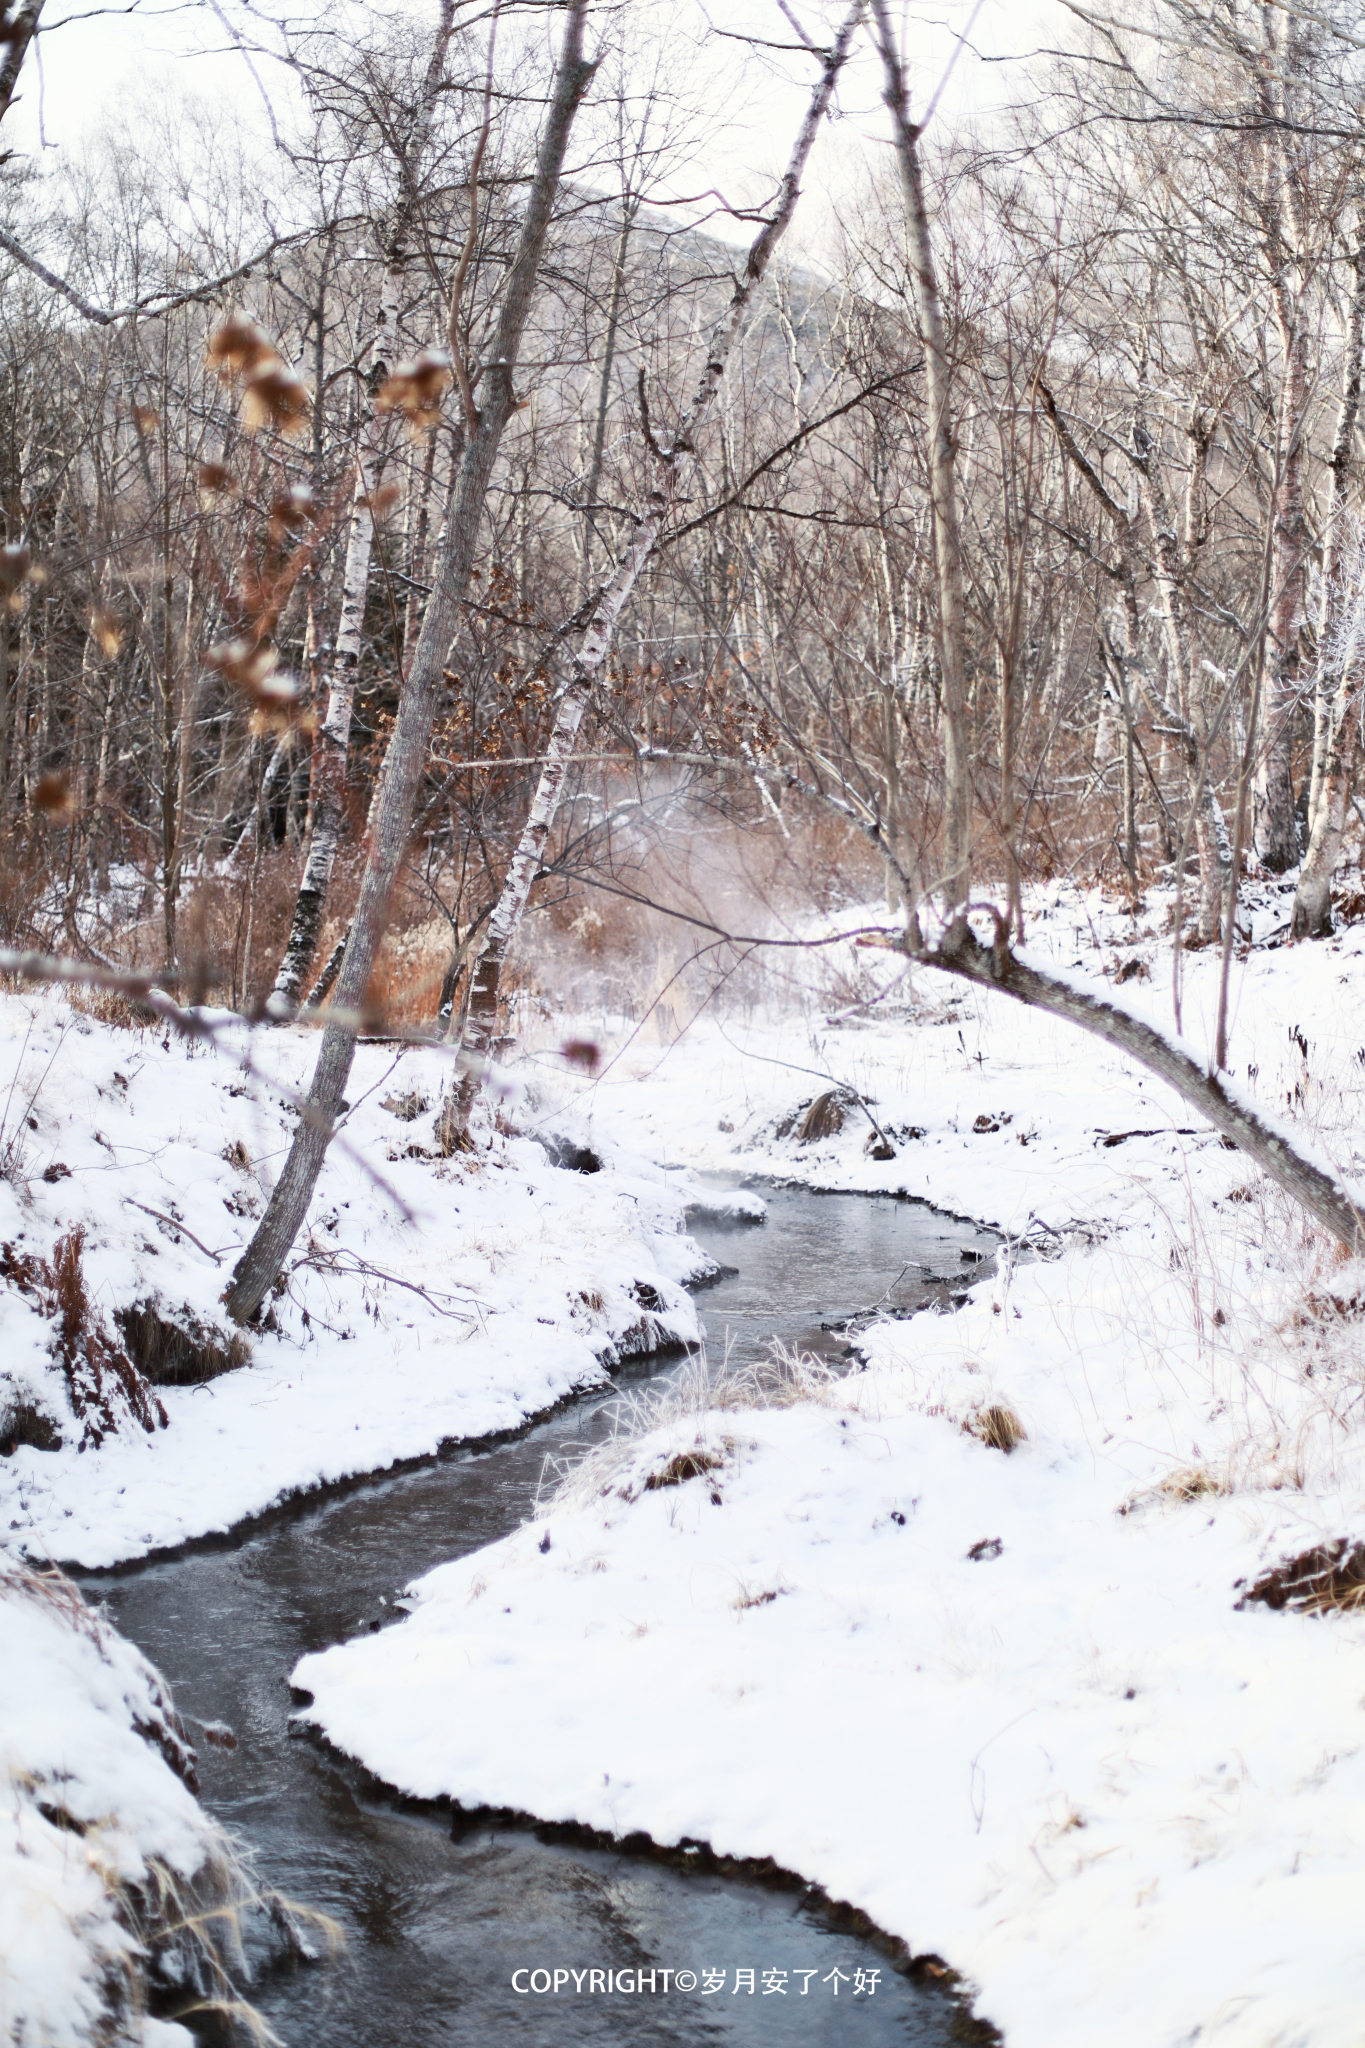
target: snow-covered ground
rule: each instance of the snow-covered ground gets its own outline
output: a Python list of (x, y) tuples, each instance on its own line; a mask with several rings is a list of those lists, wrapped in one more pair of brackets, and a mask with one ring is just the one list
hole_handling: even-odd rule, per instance
[[(295, 1673), (325, 1734), (401, 1789), (776, 1860), (962, 1972), (1011, 2048), (1224, 2041), (1242, 2048), (1356, 2043), (1365, 1993), (1356, 1886), (1365, 1880), (1365, 1612), (1301, 1613), (1238, 1600), (1270, 1568), (1319, 1544), (1364, 1538), (1362, 1274), (1160, 1085), (1069, 1026), (925, 975), (870, 1008), (894, 961), (833, 948), (786, 1022), (745, 1025), (704, 1017), (673, 1047), (633, 1037), (590, 1087), (539, 1076), (541, 1100), (566, 1096), (582, 1142), (630, 1146), (673, 1168), (792, 1176), (819, 1186), (901, 1191), (1000, 1225), (1021, 1242), (957, 1313), (879, 1324), (863, 1337), (865, 1370), (836, 1383), (788, 1375), (779, 1399), (677, 1400), (643, 1436), (597, 1454), (530, 1528), (422, 1580), (397, 1628), (305, 1658)], [(1365, 1149), (1365, 935), (1357, 928), (1326, 944), (1254, 951), (1233, 975), (1235, 1079), (1353, 1176)], [(1170, 955), (1153, 912), (1132, 921), (1098, 899), (1055, 892), (1029, 939), (1040, 957), (1132, 993), (1169, 1023)], [(897, 1156), (869, 1157), (870, 1123), (851, 1101), (837, 1133), (802, 1144), (792, 1113), (837, 1083), (866, 1095)], [(1218, 960), (1200, 953), (1183, 960), (1185, 1032), (1198, 1052), (1210, 1034)]]
[(200, 2001), (234, 1995), (223, 1962), (232, 1960), (234, 1918), (252, 1902), (227, 1840), (194, 1798), (194, 1753), (184, 1742), (157, 1674), (136, 1651), (93, 1614), (66, 1581), (11, 1566), (0, 1569), (0, 1746), (7, 1795), (0, 1813), (0, 2036), (7, 2042), (67, 2048), (89, 2041), (125, 2048), (193, 2048), (188, 2029), (148, 2014), (148, 1994), (155, 1986)]
[(432, 1120), (450, 1064), (437, 1052), (368, 1044), (358, 1051), (347, 1116), (264, 1333), (251, 1337), (249, 1363), (195, 1385), (158, 1384), (136, 1414), (109, 1364), (79, 1417), (52, 1350), (62, 1317), (53, 1282), (59, 1247), (83, 1232), (79, 1265), (92, 1318), (113, 1352), (138, 1349), (119, 1313), (150, 1306), (161, 1320), (222, 1348), (231, 1340), (219, 1299), (290, 1141), (292, 1092), (304, 1084), (317, 1041), (305, 1033), (219, 1034), (212, 1043), (97, 1025), (56, 997), (0, 999), (0, 1246), (0, 1444), (28, 1436), (0, 1462), (0, 1529), (23, 1555), (97, 1568), (229, 1527), (299, 1491), (514, 1427), (580, 1389), (601, 1384), (623, 1357), (697, 1337), (696, 1311), (684, 1285), (708, 1264), (683, 1229), (692, 1176), (663, 1173), (626, 1143), (594, 1174), (553, 1164), (541, 1142), (489, 1131), (479, 1155), (443, 1162), (432, 1155)]

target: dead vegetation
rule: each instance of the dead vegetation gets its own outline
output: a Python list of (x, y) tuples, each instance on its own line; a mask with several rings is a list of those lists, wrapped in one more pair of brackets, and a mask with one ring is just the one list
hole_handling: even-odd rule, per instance
[(806, 1111), (797, 1131), (798, 1141), (805, 1144), (821, 1141), (838, 1134), (844, 1124), (844, 1111), (838, 1090), (831, 1090), (817, 1097)]
[(1017, 1413), (1005, 1403), (994, 1403), (975, 1411), (966, 1418), (962, 1425), (964, 1433), (973, 1436), (987, 1446), (1009, 1454), (1022, 1442), (1027, 1439), (1027, 1433)]
[[(80, 1841), (85, 1860), (102, 1887), (114, 1921), (126, 1939), (102, 1972), (100, 1991), (104, 2010), (90, 2038), (113, 2048), (144, 2041), (144, 2019), (150, 2012), (201, 2015), (226, 2041), (249, 2038), (262, 2048), (278, 2039), (241, 1990), (248, 1968), (241, 1939), (248, 1919), (263, 1914), (291, 1954), (306, 1959), (341, 1950), (341, 1931), (330, 1918), (257, 1884), (241, 1848), (217, 1822), (202, 1814), (203, 1855), (189, 1874), (156, 1855), (141, 1855), (145, 1876), (133, 1884), (122, 1874), (128, 1863), (125, 1825), (116, 1814), (92, 1820), (74, 1809), (65, 1776), (51, 1779), (21, 1770), (10, 1777), (14, 1800), (31, 1805), (45, 1822)], [(0, 1565), (0, 1598), (41, 1602), (67, 1627), (90, 1640), (104, 1663), (126, 1647), (100, 1613), (88, 1606), (77, 1587), (54, 1567), (38, 1573), (19, 1564)], [(152, 1667), (140, 1659), (144, 1711), (133, 1715), (133, 1731), (155, 1750), (192, 1795), (198, 1792), (197, 1759), (164, 1682)], [(205, 1729), (209, 1740), (222, 1740), (221, 1731)]]
[(204, 1322), (186, 1306), (172, 1311), (152, 1297), (115, 1311), (115, 1319), (134, 1362), (150, 1385), (188, 1386), (201, 1384), (250, 1361), (252, 1344), (243, 1332), (226, 1332)]
[(1184, 1505), (1199, 1500), (1230, 1495), (1234, 1489), (1230, 1477), (1217, 1475), (1201, 1464), (1177, 1468), (1155, 1485), (1135, 1493), (1120, 1505), (1118, 1512), (1125, 1517), (1147, 1506)]
[[(732, 1434), (709, 1435), (709, 1417), (826, 1401), (837, 1375), (823, 1361), (773, 1340), (767, 1360), (735, 1367), (728, 1356), (713, 1368), (702, 1354), (693, 1354), (668, 1381), (644, 1392), (623, 1392), (610, 1407), (611, 1434), (580, 1458), (547, 1458), (537, 1499), (537, 1513), (590, 1504), (616, 1491), (625, 1499), (697, 1477), (711, 1477), (738, 1453), (738, 1441)], [(695, 1435), (691, 1443), (665, 1454), (665, 1462), (639, 1473), (640, 1447), (643, 1439), (661, 1430), (691, 1424)], [(676, 1467), (676, 1478), (661, 1476)]]
[[(0, 1275), (31, 1301), (38, 1313), (56, 1325), (50, 1349), (63, 1371), (73, 1416), (81, 1429), (81, 1448), (97, 1447), (129, 1418), (149, 1433), (167, 1426), (166, 1410), (90, 1302), (82, 1265), (85, 1232), (79, 1225), (57, 1240), (50, 1261), (5, 1242), (0, 1248)], [(46, 1448), (60, 1448), (60, 1439)]]
[(1353, 1612), (1365, 1605), (1365, 1543), (1339, 1538), (1335, 1542), (1316, 1545), (1279, 1565), (1253, 1583), (1236, 1603), (1239, 1611), (1256, 1602), (1278, 1611), (1287, 1607), (1303, 1613)]
[(644, 1483), (645, 1491), (652, 1491), (679, 1485), (722, 1469), (726, 1460), (722, 1449), (700, 1445), (691, 1449), (674, 1453), (663, 1466), (650, 1473)]

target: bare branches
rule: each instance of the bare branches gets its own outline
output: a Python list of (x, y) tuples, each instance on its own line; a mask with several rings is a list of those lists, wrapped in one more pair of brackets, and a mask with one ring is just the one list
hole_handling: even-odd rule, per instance
[(99, 327), (112, 327), (141, 315), (161, 316), (186, 305), (213, 301), (231, 284), (247, 280), (269, 265), (273, 257), (285, 249), (296, 248), (317, 238), (317, 229), (311, 226), (290, 235), (274, 237), (247, 260), (228, 271), (186, 289), (161, 291), (147, 294), (115, 311), (96, 307), (77, 290), (21, 246), (8, 232), (0, 228), (0, 248), (63, 298), (84, 319)]

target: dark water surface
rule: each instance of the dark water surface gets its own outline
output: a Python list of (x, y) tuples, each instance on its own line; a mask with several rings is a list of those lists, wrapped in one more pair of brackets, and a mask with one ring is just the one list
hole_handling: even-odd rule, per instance
[[(268, 1518), (231, 1542), (85, 1580), (86, 1589), (171, 1680), (182, 1713), (233, 1727), (236, 1750), (199, 1745), (204, 1803), (253, 1850), (261, 1883), (334, 1916), (347, 1943), (340, 1960), (306, 1965), (262, 1952), (252, 1999), (288, 2048), (472, 2048), (472, 2044), (824, 2044), (948, 2044), (959, 2011), (942, 1993), (897, 1975), (875, 1943), (842, 1929), (797, 1891), (544, 1839), (529, 1827), (464, 1823), (387, 1798), (292, 1722), (288, 1676), (298, 1657), (390, 1619), (401, 1588), (434, 1565), (498, 1539), (527, 1517), (547, 1455), (561, 1457), (610, 1429), (610, 1397), (589, 1397), (515, 1442), (487, 1453), (455, 1455)], [(995, 1239), (917, 1204), (766, 1189), (770, 1217), (762, 1228), (696, 1224), (693, 1234), (736, 1272), (701, 1295), (710, 1355), (762, 1356), (769, 1337), (830, 1350), (838, 1343), (819, 1326), (886, 1301), (902, 1308), (968, 1273), (962, 1250), (988, 1255)], [(696, 1990), (590, 1992), (517, 1996), (510, 1978), (520, 1968), (695, 1971)], [(703, 1996), (701, 1972), (725, 1971), (724, 1988)], [(876, 1991), (855, 1996), (856, 1973), (877, 1970)], [(785, 1991), (764, 1991), (764, 1971), (787, 1971)]]

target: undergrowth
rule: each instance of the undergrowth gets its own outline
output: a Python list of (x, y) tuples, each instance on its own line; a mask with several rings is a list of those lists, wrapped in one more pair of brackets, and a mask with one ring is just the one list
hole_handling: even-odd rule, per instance
[[(827, 1364), (774, 1338), (767, 1359), (736, 1365), (728, 1346), (724, 1359), (712, 1368), (703, 1353), (695, 1353), (661, 1385), (623, 1393), (609, 1405), (610, 1435), (580, 1457), (547, 1457), (537, 1495), (536, 1514), (588, 1505), (616, 1489), (626, 1498), (716, 1472), (734, 1450), (728, 1439), (707, 1442), (705, 1425), (708, 1415), (790, 1407), (799, 1403), (825, 1400), (837, 1376)], [(638, 1470), (641, 1441), (655, 1433), (691, 1422), (697, 1428), (696, 1444), (683, 1450), (669, 1449), (649, 1470)]]
[(85, 1231), (78, 1225), (58, 1239), (50, 1259), (16, 1249), (12, 1243), (0, 1244), (0, 1276), (27, 1297), (43, 1317), (57, 1324), (50, 1349), (63, 1370), (74, 1418), (81, 1427), (81, 1447), (97, 1448), (129, 1416), (149, 1433), (167, 1426), (166, 1410), (90, 1301), (82, 1265)]

